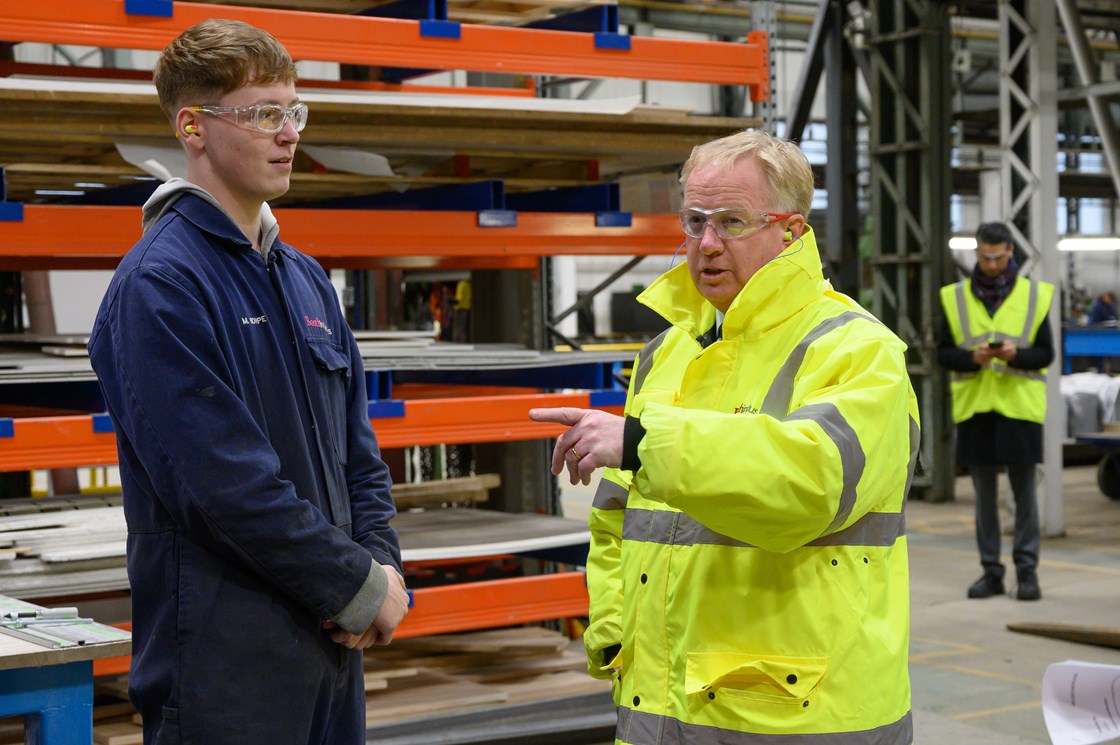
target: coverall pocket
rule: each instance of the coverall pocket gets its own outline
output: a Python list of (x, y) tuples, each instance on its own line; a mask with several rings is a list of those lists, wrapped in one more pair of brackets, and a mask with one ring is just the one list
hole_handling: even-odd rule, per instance
[(328, 341), (318, 338), (306, 338), (308, 349), (320, 373), (320, 383), (326, 410), (327, 421), (326, 426), (333, 442), (339, 462), (345, 462), (347, 451), (345, 437), (347, 417), (347, 389), (351, 375), (350, 358), (339, 347)]
[(686, 665), (686, 694), (719, 698), (726, 697), (776, 704), (800, 704), (812, 694), (827, 670), (829, 659), (824, 657), (793, 657), (721, 652), (707, 653), (689, 653)]

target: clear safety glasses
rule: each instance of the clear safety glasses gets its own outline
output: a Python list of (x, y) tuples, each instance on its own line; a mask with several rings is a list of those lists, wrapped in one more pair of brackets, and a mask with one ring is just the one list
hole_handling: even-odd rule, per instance
[(297, 132), (302, 131), (306, 125), (308, 116), (308, 106), (303, 103), (298, 103), (289, 108), (276, 104), (261, 104), (238, 106), (218, 106), (214, 105), (190, 106), (192, 110), (204, 112), (216, 116), (233, 116), (233, 122), (240, 126), (270, 134), (276, 134), (282, 129), (287, 121), (291, 120)]
[(697, 208), (681, 209), (679, 215), (681, 226), (687, 236), (701, 239), (706, 225), (710, 224), (721, 239), (735, 239), (744, 238), (773, 223), (791, 217), (797, 213), (781, 213), (724, 208), (708, 210)]

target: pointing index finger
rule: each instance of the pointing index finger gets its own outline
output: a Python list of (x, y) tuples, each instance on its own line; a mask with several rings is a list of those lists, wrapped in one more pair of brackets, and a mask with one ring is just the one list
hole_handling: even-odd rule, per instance
[(579, 422), (586, 410), (570, 407), (560, 407), (558, 408), (538, 408), (530, 409), (529, 416), (532, 420), (540, 422), (549, 422), (567, 425), (573, 425)]

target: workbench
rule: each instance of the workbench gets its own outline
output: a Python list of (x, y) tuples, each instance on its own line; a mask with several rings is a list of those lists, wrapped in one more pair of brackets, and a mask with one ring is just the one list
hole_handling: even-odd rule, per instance
[(92, 743), (93, 659), (130, 654), (131, 640), (50, 649), (0, 632), (0, 717), (25, 716), (25, 745), (79, 745)]

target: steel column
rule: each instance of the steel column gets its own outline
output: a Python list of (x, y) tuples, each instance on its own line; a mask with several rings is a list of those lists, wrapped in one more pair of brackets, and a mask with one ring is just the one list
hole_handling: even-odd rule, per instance
[(949, 31), (947, 14), (938, 0), (870, 0), (870, 46), (872, 111), (870, 149), (873, 231), (872, 284), (874, 312), (909, 345), (908, 368), (919, 399), (922, 430), (921, 456), (923, 469), (912, 484), (935, 502), (953, 498), (952, 427), (946, 375), (936, 363), (936, 324), (939, 317), (937, 288), (952, 281), (952, 261), (948, 247), (950, 178), (949, 159)]
[[(1056, 247), (1056, 215), (1058, 191), (1057, 148), (1056, 16), (1051, 0), (1000, 0), (998, 9), (1000, 29), (1000, 140), (1003, 219), (1010, 227), (1017, 244), (1026, 255), (1022, 272), (1027, 275), (1038, 265), (1037, 277), (1061, 286), (1060, 259)], [(1045, 535), (1061, 535), (1064, 531), (1061, 488), (1062, 446), (1065, 430), (1065, 409), (1059, 388), (1062, 354), (1060, 302), (1052, 302), (1048, 321), (1054, 333), (1055, 362), (1049, 367), (1047, 383), (1047, 415), (1044, 446), (1042, 505), (1042, 530)]]

